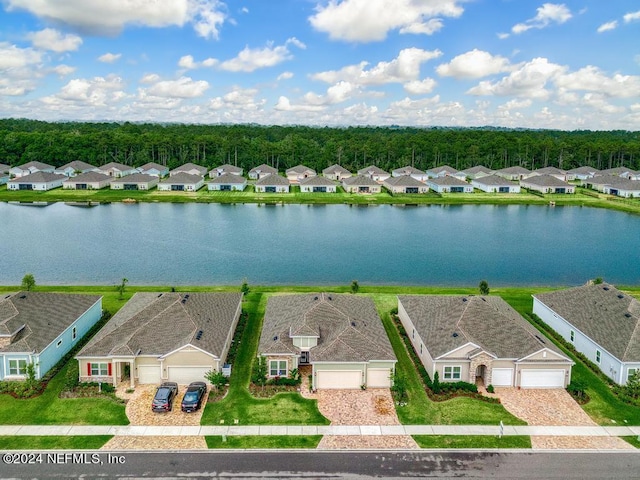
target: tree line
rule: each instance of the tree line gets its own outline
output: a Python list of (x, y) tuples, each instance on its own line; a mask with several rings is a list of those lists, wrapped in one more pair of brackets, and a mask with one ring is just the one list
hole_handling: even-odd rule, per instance
[(113, 161), (133, 166), (154, 162), (174, 168), (190, 161), (210, 168), (223, 163), (233, 164), (248, 170), (264, 162), (283, 171), (300, 163), (319, 171), (337, 162), (352, 172), (373, 164), (387, 171), (408, 165), (424, 170), (443, 165), (449, 165), (460, 170), (480, 164), (495, 170), (518, 165), (530, 169), (551, 166), (566, 169), (587, 165), (600, 169), (622, 166), (640, 170), (640, 132), (622, 131), (572, 131), (487, 128), (335, 127), (235, 125), (202, 125), (139, 123), (48, 122), (20, 119), (0, 119), (0, 162), (13, 166), (35, 160), (59, 167), (73, 160), (81, 160), (98, 166)]

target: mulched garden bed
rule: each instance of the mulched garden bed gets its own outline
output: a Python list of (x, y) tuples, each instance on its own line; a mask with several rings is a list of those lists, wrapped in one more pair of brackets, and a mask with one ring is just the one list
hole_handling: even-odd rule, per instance
[(300, 392), (300, 386), (280, 385), (265, 385), (264, 387), (250, 384), (249, 389), (250, 394), (257, 398), (269, 398), (273, 396), (278, 393), (287, 392)]

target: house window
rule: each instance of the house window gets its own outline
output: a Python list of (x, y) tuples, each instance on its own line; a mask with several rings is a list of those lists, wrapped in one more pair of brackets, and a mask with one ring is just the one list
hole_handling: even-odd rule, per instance
[(91, 363), (91, 376), (108, 376), (108, 364), (106, 363)]
[(27, 361), (23, 359), (9, 360), (9, 375), (22, 375), (22, 376), (26, 375), (26, 369)]
[(270, 363), (269, 373), (271, 377), (280, 376), (287, 376), (287, 360), (271, 360)]
[(639, 369), (633, 368), (629, 368), (628, 370), (627, 381), (628, 381), (635, 375), (638, 370)]
[(74, 326), (72, 329), (72, 340), (75, 340), (77, 337), (77, 327)]
[(570, 340), (573, 344), (575, 337), (575, 332), (572, 330), (570, 330)]
[(459, 366), (444, 366), (443, 376), (445, 380), (459, 380), (461, 377), (461, 367)]
[(598, 363), (598, 365), (601, 361), (601, 352), (598, 350), (596, 350), (596, 354), (595, 359), (596, 363)]
[(62, 339), (60, 340), (56, 343), (56, 346), (57, 348), (61, 346), (63, 342), (62, 343)]

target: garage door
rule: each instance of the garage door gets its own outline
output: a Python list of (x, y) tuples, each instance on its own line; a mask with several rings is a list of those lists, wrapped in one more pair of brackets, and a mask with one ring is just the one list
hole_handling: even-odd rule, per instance
[(138, 375), (138, 383), (143, 384), (157, 384), (161, 383), (160, 369), (160, 365), (148, 365), (146, 366), (142, 365), (137, 367)]
[(367, 370), (367, 386), (371, 388), (389, 388), (391, 385), (390, 373), (390, 369), (371, 369), (371, 368)]
[(513, 368), (493, 368), (492, 373), (491, 384), (494, 386), (513, 386)]
[(168, 369), (168, 380), (182, 385), (182, 384), (186, 385), (195, 381), (207, 381), (204, 377), (208, 371), (212, 370), (212, 366), (193, 366), (189, 367), (175, 366), (170, 366)]
[(521, 370), (521, 388), (564, 388), (565, 370), (548, 370), (533, 369), (529, 370)]
[(361, 371), (317, 371), (317, 381), (316, 387), (319, 389), (351, 389), (360, 388), (362, 381), (362, 375)]

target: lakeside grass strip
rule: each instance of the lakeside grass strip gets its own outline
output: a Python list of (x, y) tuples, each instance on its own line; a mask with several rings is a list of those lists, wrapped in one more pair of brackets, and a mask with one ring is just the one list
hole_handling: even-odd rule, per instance
[(205, 440), (209, 449), (316, 449), (323, 435), (296, 436), (275, 436), (228, 436), (224, 437), (218, 436), (205, 436)]
[(114, 436), (106, 435), (97, 435), (93, 436), (0, 436), (0, 450), (55, 450), (59, 449), (74, 450), (97, 450), (104, 446)]
[(463, 449), (528, 449), (532, 448), (530, 436), (504, 436), (500, 438), (496, 436), (467, 436), (445, 435), (414, 435), (413, 438), (420, 447), (426, 449), (446, 449), (450, 448)]

